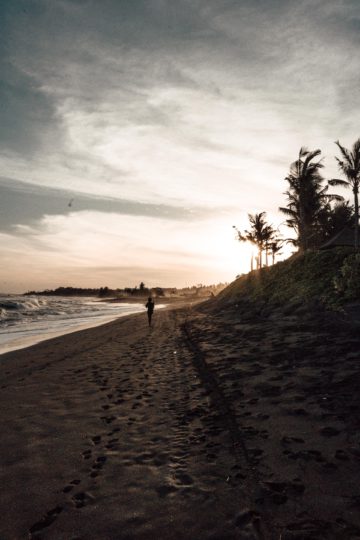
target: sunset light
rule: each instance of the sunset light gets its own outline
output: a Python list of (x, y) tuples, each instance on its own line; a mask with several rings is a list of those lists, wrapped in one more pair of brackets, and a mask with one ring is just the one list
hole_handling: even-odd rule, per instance
[(0, 0), (0, 426), (0, 540), (360, 540), (360, 369), (360, 128), (360, 1), (353, 0)]

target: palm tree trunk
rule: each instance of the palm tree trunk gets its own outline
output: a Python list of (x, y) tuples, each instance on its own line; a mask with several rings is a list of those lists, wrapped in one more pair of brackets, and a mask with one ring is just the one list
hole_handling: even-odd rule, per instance
[(353, 190), (354, 194), (355, 217), (355, 249), (357, 250), (359, 247), (359, 215), (358, 194), (358, 187), (359, 186), (355, 185)]
[(300, 191), (299, 196), (299, 245), (301, 253), (306, 251), (306, 243), (305, 224), (305, 220), (303, 204), (303, 196), (302, 191)]

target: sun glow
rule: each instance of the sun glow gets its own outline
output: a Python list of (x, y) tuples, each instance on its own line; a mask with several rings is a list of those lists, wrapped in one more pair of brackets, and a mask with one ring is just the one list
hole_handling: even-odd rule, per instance
[[(230, 226), (228, 222), (218, 222), (211, 225), (207, 224), (207, 231), (206, 236), (211, 239), (211, 243), (207, 244), (208, 249), (210, 248), (212, 263), (222, 274), (227, 276), (228, 281), (234, 280), (236, 276), (247, 273), (252, 269), (256, 270), (257, 264), (258, 250), (257, 246), (249, 242), (242, 242), (238, 241), (235, 229)], [(280, 252), (275, 256), (275, 263), (290, 256), (294, 251), (292, 247), (284, 243)], [(273, 263), (273, 256), (269, 250), (268, 257), (263, 251), (262, 258), (262, 266), (271, 266)]]
[(207, 255), (211, 260), (208, 262), (218, 269), (219, 274), (226, 276), (227, 281), (233, 280), (237, 275), (249, 272), (251, 268), (251, 258), (255, 253), (254, 246), (249, 243), (243, 243), (238, 241), (229, 222), (216, 222), (218, 223), (207, 224), (206, 237), (208, 240), (202, 248), (202, 252), (207, 251)]
[(236, 241), (232, 240), (234, 245), (224, 246), (222, 248), (223, 250), (227, 249), (227, 253), (223, 255), (222, 259), (227, 267), (232, 269), (235, 275), (243, 274), (249, 272), (251, 269), (251, 260), (255, 261), (256, 251), (255, 247), (250, 243), (241, 243)]

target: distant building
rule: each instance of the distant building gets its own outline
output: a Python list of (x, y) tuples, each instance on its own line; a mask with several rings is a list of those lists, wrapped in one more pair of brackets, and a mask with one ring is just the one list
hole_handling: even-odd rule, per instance
[(319, 249), (329, 249), (337, 247), (354, 247), (354, 228), (346, 227), (343, 229), (333, 237), (322, 245), (321, 245)]

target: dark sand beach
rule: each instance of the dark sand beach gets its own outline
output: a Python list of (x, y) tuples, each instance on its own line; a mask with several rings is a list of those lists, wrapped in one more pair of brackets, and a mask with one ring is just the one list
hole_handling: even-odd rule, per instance
[(146, 315), (129, 316), (103, 326), (60, 337), (1, 357), (1, 457), (0, 540), (29, 539), (79, 540), (172, 539), (268, 539), (285, 540), (360, 539), (360, 405), (359, 328), (350, 321), (315, 313), (302, 318), (277, 314), (264, 318), (247, 318), (236, 310), (215, 311), (202, 308), (173, 307), (155, 313), (153, 329), (148, 329)]

